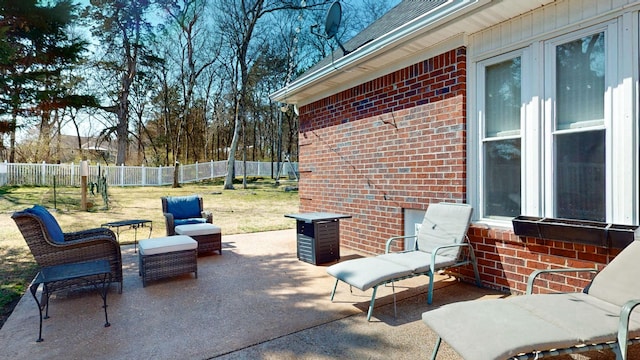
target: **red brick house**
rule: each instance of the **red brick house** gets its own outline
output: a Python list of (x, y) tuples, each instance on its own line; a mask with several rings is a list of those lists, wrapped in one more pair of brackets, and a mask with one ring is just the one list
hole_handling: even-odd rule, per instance
[[(637, 225), (639, 220), (639, 77), (640, 1), (553, 0), (454, 0), (404, 1), (343, 46), (351, 52), (338, 51), (271, 96), (276, 100), (297, 106), (299, 112), (300, 210), (346, 213), (353, 218), (341, 221), (341, 244), (373, 254), (383, 252), (386, 238), (410, 232), (429, 204), (440, 201), (470, 203), (475, 209), (469, 236), (477, 255), (483, 284), (514, 293), (524, 292), (527, 276), (535, 269), (555, 267), (603, 267), (620, 251), (607, 240), (597, 243), (515, 234), (512, 219), (521, 215), (539, 218), (563, 218), (607, 224)], [(567, 290), (582, 289), (583, 278), (553, 278)]]

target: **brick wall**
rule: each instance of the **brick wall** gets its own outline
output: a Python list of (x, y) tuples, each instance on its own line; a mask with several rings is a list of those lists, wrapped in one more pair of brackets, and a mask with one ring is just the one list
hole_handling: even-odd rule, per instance
[(425, 209), (429, 203), (443, 201), (465, 202), (465, 111), (466, 53), (463, 47), (352, 88), (300, 108), (299, 156), (301, 179), (299, 185), (302, 211), (334, 211), (352, 215), (353, 219), (341, 222), (341, 240), (343, 244), (368, 252), (377, 253), (384, 251), (384, 244), (379, 241), (397, 234), (403, 227), (403, 208)]
[[(502, 230), (488, 229), (482, 226), (472, 225), (469, 231), (469, 237), (478, 259), (478, 265), (484, 285), (512, 293), (524, 293), (529, 274), (536, 270), (554, 268), (596, 268), (600, 270), (618, 254), (619, 250), (567, 242), (533, 238), (521, 238), (517, 236), (510, 230)], [(581, 291), (590, 281), (592, 274), (586, 273), (569, 273), (565, 275), (555, 274), (542, 275), (536, 283), (536, 292), (544, 292), (555, 291), (572, 292)], [(465, 277), (472, 278), (473, 273), (471, 268), (461, 270)]]
[[(426, 209), (431, 202), (466, 202), (466, 49), (458, 48), (304, 106), (300, 108), (299, 156), (301, 178), (299, 184), (300, 212), (321, 211), (349, 214), (353, 218), (340, 221), (341, 245), (375, 254), (384, 252), (385, 239), (403, 233), (404, 209)], [(535, 239), (520, 239), (510, 231), (489, 230), (473, 225), (468, 233), (476, 251), (482, 280), (486, 286), (516, 293), (524, 291), (528, 274), (536, 269), (552, 267), (602, 267), (613, 256), (604, 249), (573, 244)], [(562, 285), (563, 290), (583, 288), (589, 275), (576, 274), (565, 278), (558, 275), (545, 277), (539, 283), (543, 291), (553, 285)], [(473, 279), (471, 267), (457, 273), (463, 278)]]

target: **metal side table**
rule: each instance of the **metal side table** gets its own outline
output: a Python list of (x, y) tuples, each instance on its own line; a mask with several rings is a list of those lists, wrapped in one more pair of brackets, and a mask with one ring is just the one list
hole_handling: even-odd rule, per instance
[[(42, 311), (45, 306), (45, 314), (44, 319), (48, 319), (49, 296), (55, 291), (61, 290), (69, 287), (70, 280), (76, 280), (81, 279), (98, 290), (103, 301), (103, 305), (105, 316), (105, 328), (110, 326), (107, 313), (107, 292), (112, 280), (111, 269), (108, 261), (103, 259), (85, 262), (73, 263), (42, 267), (33, 280), (29, 287), (31, 293), (37, 303), (40, 315), (39, 328), (39, 334), (37, 342), (42, 342), (42, 326), (43, 318)], [(38, 287), (43, 283), (42, 304), (38, 299), (36, 295)]]
[(134, 230), (134, 253), (138, 252), (137, 251), (137, 229), (143, 227), (147, 224), (149, 224), (149, 237), (151, 236), (152, 230), (152, 221), (144, 219), (135, 219), (131, 220), (127, 220), (115, 221), (101, 224), (102, 227), (111, 228), (116, 228), (116, 235), (119, 244), (120, 227), (127, 227)]

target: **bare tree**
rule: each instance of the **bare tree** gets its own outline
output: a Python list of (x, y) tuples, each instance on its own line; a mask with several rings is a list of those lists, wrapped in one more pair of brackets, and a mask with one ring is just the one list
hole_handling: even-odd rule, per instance
[[(220, 46), (209, 41), (212, 37), (207, 32), (204, 16), (207, 2), (203, 0), (163, 0), (162, 5), (171, 20), (177, 24), (179, 28), (178, 36), (180, 47), (177, 62), (179, 73), (179, 87), (181, 91), (181, 104), (178, 119), (172, 132), (172, 140), (171, 149), (174, 154), (174, 159), (180, 159), (184, 132), (189, 118), (195, 114), (195, 91), (199, 78), (205, 70), (217, 61)], [(178, 166), (175, 165), (173, 187), (179, 187)]]
[(93, 35), (102, 40), (102, 44), (106, 47), (105, 53), (110, 59), (101, 63), (109, 66), (107, 70), (115, 73), (118, 84), (114, 104), (102, 108), (116, 115), (117, 119), (114, 131), (117, 139), (117, 151), (116, 164), (126, 164), (129, 139), (129, 107), (131, 87), (135, 79), (144, 43), (145, 34), (150, 33), (151, 26), (146, 17), (151, 8), (151, 0), (91, 0), (91, 6), (87, 7), (87, 12), (98, 25), (93, 30)]
[(218, 4), (220, 33), (232, 50), (235, 58), (234, 66), (238, 71), (237, 93), (235, 100), (234, 130), (227, 163), (227, 173), (224, 183), (224, 189), (234, 189), (233, 182), (236, 152), (240, 138), (240, 132), (246, 120), (247, 114), (246, 102), (248, 101), (247, 92), (249, 71), (260, 47), (256, 45), (252, 48), (258, 23), (265, 15), (284, 10), (298, 10), (304, 8), (319, 8), (330, 1), (319, 0), (308, 5), (304, 2), (285, 0), (220, 0)]

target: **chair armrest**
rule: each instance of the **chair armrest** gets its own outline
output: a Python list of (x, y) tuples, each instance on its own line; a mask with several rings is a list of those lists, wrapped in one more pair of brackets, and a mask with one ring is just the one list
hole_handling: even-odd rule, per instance
[(457, 244), (452, 244), (439, 246), (435, 248), (434, 249), (431, 253), (430, 271), (435, 274), (435, 269), (436, 257), (439, 251), (443, 249), (459, 247), (470, 247), (470, 243), (461, 243)]
[(95, 228), (74, 232), (64, 233), (64, 238), (65, 242), (80, 240), (87, 240), (96, 238), (103, 239), (109, 239), (116, 243), (118, 243), (114, 232), (107, 228)]
[(619, 326), (617, 335), (618, 343), (620, 353), (622, 360), (627, 359), (626, 352), (627, 354), (628, 330), (628, 326), (630, 317), (632, 312), (640, 303), (640, 299), (628, 300), (622, 307), (620, 314)]
[(562, 269), (545, 269), (537, 270), (530, 274), (529, 278), (527, 282), (527, 286), (526, 293), (527, 295), (532, 294), (534, 281), (540, 275), (546, 273), (551, 273), (574, 272), (596, 272), (599, 270), (592, 268), (566, 268)]
[(166, 230), (166, 234), (167, 236), (171, 236), (175, 234), (175, 232), (174, 217), (172, 213), (163, 213), (163, 214), (165, 218)]
[(390, 248), (392, 244), (395, 240), (411, 238), (417, 238), (417, 235), (410, 235), (406, 236), (397, 236), (389, 238), (386, 242), (385, 251), (385, 253), (389, 253), (390, 252)]
[(203, 218), (205, 218), (207, 223), (213, 223), (213, 215), (211, 211), (207, 211), (205, 210), (201, 212), (202, 219)]

